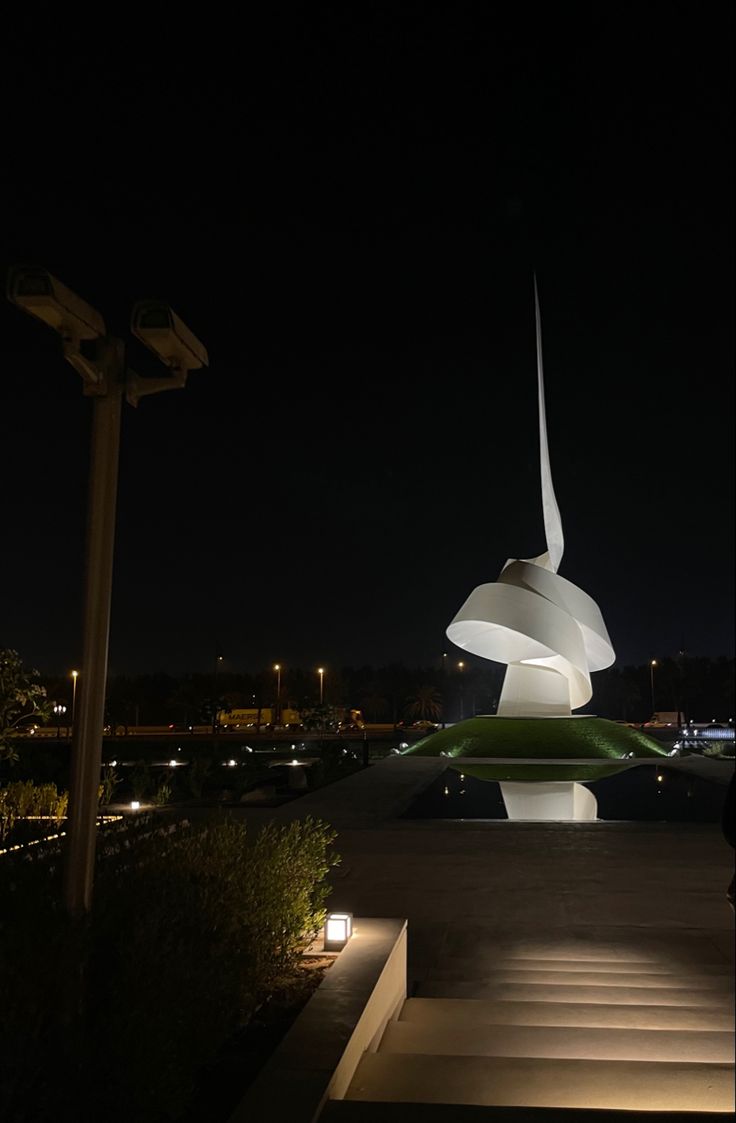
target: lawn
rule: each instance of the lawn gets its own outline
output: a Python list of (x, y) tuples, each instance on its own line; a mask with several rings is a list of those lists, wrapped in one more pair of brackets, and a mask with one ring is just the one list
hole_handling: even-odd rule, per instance
[[(439, 730), (404, 750), (402, 755), (447, 756), (450, 768), (454, 759), (463, 758), (462, 771), (479, 779), (544, 781), (595, 780), (630, 766), (622, 761), (631, 754), (636, 758), (667, 758), (666, 750), (641, 731), (605, 719), (593, 717), (538, 718), (475, 717), (443, 730)], [(466, 758), (516, 758), (522, 763), (484, 764), (472, 765)], [(545, 765), (530, 762), (545, 760), (590, 760), (590, 764), (572, 764), (568, 767), (552, 764)]]

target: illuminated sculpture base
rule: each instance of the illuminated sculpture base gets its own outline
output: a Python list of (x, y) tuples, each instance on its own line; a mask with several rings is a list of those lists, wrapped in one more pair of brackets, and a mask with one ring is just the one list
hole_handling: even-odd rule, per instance
[(499, 784), (509, 820), (591, 821), (597, 819), (597, 801), (591, 791), (583, 785), (573, 781), (567, 782), (532, 783), (503, 781)]

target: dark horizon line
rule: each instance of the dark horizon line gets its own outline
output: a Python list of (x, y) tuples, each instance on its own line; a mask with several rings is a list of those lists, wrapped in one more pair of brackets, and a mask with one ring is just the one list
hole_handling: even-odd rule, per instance
[[(332, 664), (333, 672), (368, 670), (381, 671), (396, 669), (411, 671), (444, 670), (439, 660), (435, 663), (408, 663), (401, 660), (387, 663), (350, 663)], [(174, 670), (158, 667), (154, 669), (124, 670), (108, 669), (108, 678), (165, 675), (172, 677), (211, 676), (213, 669), (196, 669)], [(484, 664), (489, 664), (491, 668), (504, 668), (506, 664), (490, 660), (479, 661), (479, 657), (460, 652), (455, 661), (466, 661), (474, 669), (486, 669)], [(736, 653), (720, 652), (716, 654), (687, 652), (683, 653), (687, 660), (704, 659), (715, 661), (735, 661)], [(267, 664), (255, 669), (229, 669), (221, 667), (217, 674), (226, 675), (255, 675), (273, 672), (273, 664)], [(281, 663), (282, 673), (317, 674), (317, 667)], [(604, 670), (650, 667), (650, 658), (640, 662), (615, 663)], [(71, 676), (71, 670), (57, 671), (38, 668), (39, 675), (44, 678), (64, 678)], [(651, 658), (664, 661), (676, 661), (680, 652), (666, 654), (654, 653)], [(324, 661), (325, 671), (329, 671), (329, 663)], [(602, 672), (592, 672), (597, 675)]]

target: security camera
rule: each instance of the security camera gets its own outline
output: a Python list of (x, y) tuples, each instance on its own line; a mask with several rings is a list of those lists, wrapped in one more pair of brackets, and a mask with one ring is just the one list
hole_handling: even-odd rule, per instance
[(106, 328), (102, 316), (85, 301), (46, 270), (40, 268), (19, 266), (11, 269), (8, 276), (7, 296), (11, 301), (61, 334), (65, 341), (77, 347), (80, 341), (97, 339), (105, 336)]
[(131, 321), (131, 331), (139, 340), (176, 374), (184, 380), (188, 371), (209, 365), (207, 350), (169, 306), (158, 301), (139, 301), (134, 306)]

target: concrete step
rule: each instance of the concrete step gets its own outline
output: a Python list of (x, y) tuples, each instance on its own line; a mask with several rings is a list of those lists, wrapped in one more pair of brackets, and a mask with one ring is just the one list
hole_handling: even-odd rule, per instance
[[(725, 941), (724, 946), (714, 943), (710, 938), (668, 931), (665, 937), (649, 934), (642, 928), (619, 940), (608, 940), (598, 935), (587, 938), (574, 937), (530, 938), (521, 937), (501, 945), (495, 941), (484, 949), (479, 933), (471, 929), (464, 939), (462, 933), (453, 939), (445, 949), (446, 955), (459, 958), (481, 955), (527, 960), (586, 961), (592, 965), (604, 961), (626, 964), (658, 964), (675, 969), (685, 963), (709, 964), (723, 968), (724, 963), (734, 963), (734, 950), (728, 946), (733, 932), (724, 932)], [(467, 954), (462, 950), (466, 945), (469, 950)]]
[(644, 1117), (640, 1112), (632, 1113), (627, 1111), (578, 1108), (514, 1107), (428, 1103), (391, 1103), (379, 1101), (331, 1100), (326, 1103), (319, 1117), (319, 1123), (644, 1123), (713, 1123), (714, 1113), (697, 1111), (647, 1111)]
[(567, 1060), (377, 1053), (364, 1055), (349, 1087), (345, 1099), (397, 1102), (633, 1110), (661, 1110), (729, 1112), (734, 1110), (733, 1066), (722, 1064), (672, 1064), (664, 1062)]
[(498, 1025), (465, 1027), (438, 1024), (424, 1025), (406, 1021), (394, 1021), (388, 1025), (380, 1043), (380, 1053), (402, 1053), (502, 1057), (529, 1057), (596, 1060), (616, 1060), (703, 1063), (734, 1063), (734, 1038), (729, 1032), (686, 1030), (638, 1030), (615, 1028)]
[(690, 972), (670, 973), (637, 971), (633, 972), (613, 971), (601, 969), (579, 969), (574, 971), (545, 968), (510, 968), (506, 967), (490, 969), (444, 963), (428, 972), (428, 981), (465, 981), (472, 979), (480, 984), (511, 983), (515, 982), (570, 985), (620, 986), (717, 990), (727, 994), (733, 994), (733, 977), (725, 972), (694, 973)]
[(489, 1025), (595, 1027), (608, 1028), (713, 1031), (734, 1032), (734, 1009), (703, 1006), (677, 1006), (638, 1004), (557, 1003), (546, 1001), (499, 1002), (473, 998), (462, 999), (446, 997), (429, 998), (413, 997), (404, 1002), (399, 1019), (423, 1025), (441, 1025), (447, 1027), (469, 1028)]
[(465, 978), (475, 977), (478, 973), (489, 974), (496, 971), (519, 970), (551, 970), (568, 973), (599, 971), (608, 973), (637, 974), (679, 975), (685, 970), (696, 971), (698, 975), (724, 977), (733, 980), (733, 972), (729, 973), (726, 963), (689, 963), (686, 968), (681, 962), (675, 961), (601, 959), (582, 959), (538, 958), (505, 955), (496, 957), (492, 954), (479, 954), (472, 957), (449, 956), (443, 955), (440, 966), (466, 973)]
[(708, 988), (615, 986), (531, 983), (500, 983), (471, 981), (434, 981), (430, 979), (419, 983), (414, 993), (418, 997), (436, 998), (491, 999), (497, 1001), (548, 1001), (558, 1003), (572, 1002), (576, 1003), (697, 1006), (732, 1008), (734, 999), (731, 994)]

